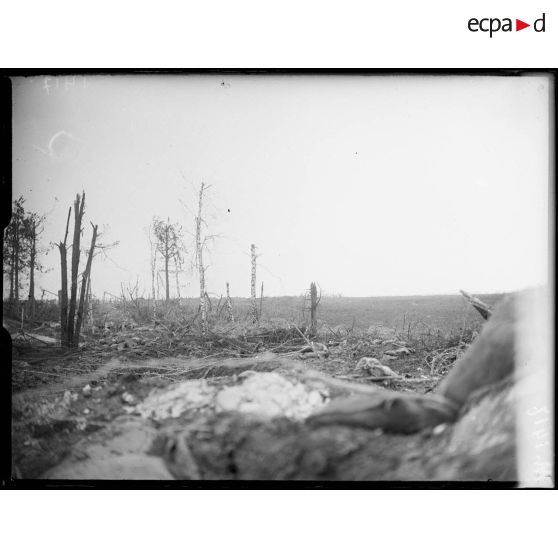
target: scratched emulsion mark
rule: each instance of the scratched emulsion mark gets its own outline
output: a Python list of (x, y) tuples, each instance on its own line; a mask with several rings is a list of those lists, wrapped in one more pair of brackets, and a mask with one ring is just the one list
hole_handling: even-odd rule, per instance
[(68, 92), (80, 87), (85, 90), (87, 86), (87, 76), (45, 76), (43, 79), (42, 89), (46, 92), (47, 96), (56, 91)]
[[(83, 142), (74, 135), (66, 130), (62, 129), (53, 134), (45, 147), (33, 145), (36, 150), (48, 157), (51, 164), (56, 165), (71, 162), (77, 160), (82, 149)], [(88, 85), (87, 76), (43, 76), (40, 78), (41, 88), (47, 96), (51, 96), (56, 93), (63, 94), (86, 89)]]
[(52, 164), (59, 164), (69, 162), (77, 159), (81, 151), (82, 145), (83, 142), (70, 133), (69, 133), (64, 130), (60, 130), (51, 137), (47, 145), (46, 149), (35, 145), (34, 147), (39, 151), (48, 157)]

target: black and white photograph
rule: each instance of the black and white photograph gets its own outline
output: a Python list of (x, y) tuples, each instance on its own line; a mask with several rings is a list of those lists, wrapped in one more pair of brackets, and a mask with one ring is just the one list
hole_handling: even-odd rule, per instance
[(541, 71), (359, 71), (214, 71), (16, 72), (7, 79), (11, 103), (11, 192), (3, 190), (3, 358), (9, 371), (4, 391), (11, 426), (5, 454), (11, 456), (11, 483), (40, 482), (40, 486), (102, 486), (105, 481), (164, 487), (208, 486), (218, 480), (225, 489), (265, 483), (268, 488), (326, 486), (458, 486), (554, 488), (554, 74)]

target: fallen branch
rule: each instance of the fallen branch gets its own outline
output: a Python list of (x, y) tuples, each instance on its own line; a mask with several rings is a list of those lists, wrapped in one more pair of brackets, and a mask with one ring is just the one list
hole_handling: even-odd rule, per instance
[(323, 359), (323, 356), (318, 352), (314, 346), (314, 344), (309, 340), (307, 336), (305, 336), (299, 328), (294, 324), (291, 325), (295, 328), (315, 354), (317, 355), (319, 359)]
[(30, 333), (22, 330), (22, 334), (27, 337), (29, 337), (36, 340), (41, 342), (47, 345), (57, 345), (58, 343), (56, 339), (49, 337)]
[(460, 290), (461, 293), (466, 299), (479, 313), (485, 320), (488, 320), (492, 314), (492, 310), (490, 306), (479, 299), (471, 295), (464, 290)]

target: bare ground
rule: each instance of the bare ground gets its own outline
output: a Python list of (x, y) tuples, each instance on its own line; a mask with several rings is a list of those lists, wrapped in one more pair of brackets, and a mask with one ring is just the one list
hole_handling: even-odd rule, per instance
[[(333, 337), (327, 358), (311, 354), (309, 360), (301, 360), (300, 348), (305, 342), (292, 333), (262, 331), (237, 337), (215, 334), (202, 341), (194, 335), (169, 334), (162, 329), (136, 327), (126, 332), (104, 332), (92, 337), (77, 352), (64, 352), (29, 339), (14, 342), (12, 378), (12, 433), (13, 477), (20, 478), (74, 479), (315, 480), (514, 480), (516, 475), (513, 451), (514, 429), (509, 390), (497, 393), (465, 412), (456, 425), (442, 425), (410, 436), (347, 426), (314, 427), (303, 421), (279, 415), (271, 417), (216, 407), (215, 398), (226, 389), (246, 384), (243, 372), (251, 370), (258, 374), (276, 374), (314, 390), (316, 381), (308, 383), (305, 373), (313, 369), (330, 378), (366, 389), (377, 384), (368, 374), (354, 370), (362, 356), (378, 358), (400, 375), (397, 379), (380, 382), (387, 390), (411, 393), (435, 392), (436, 387), (464, 346), (442, 346), (433, 348), (405, 343), (413, 352), (388, 359), (389, 339), (372, 334), (353, 338)], [(148, 398), (182, 385), (200, 387), (211, 394), (206, 400), (179, 409), (174, 416), (142, 416), (139, 408)], [(330, 400), (346, 396), (351, 390), (325, 384)]]

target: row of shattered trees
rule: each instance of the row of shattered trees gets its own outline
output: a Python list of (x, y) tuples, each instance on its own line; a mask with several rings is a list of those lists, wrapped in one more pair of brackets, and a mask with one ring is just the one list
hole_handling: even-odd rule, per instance
[[(105, 245), (98, 242), (98, 226), (91, 223), (92, 233), (90, 245), (84, 249), (80, 246), (83, 234), (82, 224), (85, 206), (85, 193), (76, 195), (73, 207), (69, 206), (63, 240), (51, 244), (50, 248), (57, 247), (60, 255), (61, 283), (57, 294), (61, 346), (77, 347), (86, 314), (92, 317), (91, 270), (94, 255), (117, 244)], [(42, 299), (36, 316), (35, 281), (35, 271), (45, 272), (39, 261), (39, 256), (47, 252), (38, 248), (45, 217), (25, 210), (25, 198), (21, 197), (13, 202), (11, 220), (4, 230), (3, 245), (3, 272), (9, 286), (9, 294), (4, 306), (4, 316), (20, 319), (23, 328), (24, 317), (31, 322), (41, 318)], [(172, 273), (169, 263), (174, 263), (178, 300), (180, 300), (178, 273), (181, 269), (186, 251), (182, 241), (182, 230), (178, 224), (154, 218), (150, 228), (152, 292), (151, 305), (152, 319), (156, 320), (156, 301), (159, 297), (158, 259), (162, 259), (164, 265), (162, 282), (165, 287), (164, 296), (167, 304), (170, 300), (169, 285)], [(202, 200), (208, 186), (202, 183), (199, 194), (198, 211), (195, 222), (195, 265), (200, 281), (199, 320), (202, 333), (207, 332), (211, 303), (206, 291), (203, 257), (205, 243), (213, 237), (202, 235)], [(263, 282), (259, 313), (256, 304), (256, 247), (252, 244), (251, 303), (250, 315), (253, 323), (259, 323), (263, 293)], [(234, 321), (227, 282), (227, 295), (224, 307), (228, 317), (227, 321)], [(131, 302), (138, 301), (137, 289), (128, 289)], [(22, 301), (23, 284), (28, 281), (29, 286), (27, 300)], [(80, 273), (80, 257), (85, 255), (85, 262)], [(54, 308), (50, 308), (49, 317), (51, 322)], [(73, 234), (70, 228), (73, 213)], [(122, 301), (126, 298), (123, 285)]]
[[(43, 308), (42, 299), (37, 303), (35, 289), (35, 273), (50, 271), (43, 268), (39, 257), (49, 251), (39, 247), (40, 236), (43, 232), (45, 216), (25, 210), (25, 198), (20, 197), (13, 201), (11, 219), (3, 231), (3, 274), (10, 291), (4, 290), (4, 316), (20, 320), (23, 328), (24, 317), (29, 323), (41, 318)], [(58, 300), (60, 328), (60, 341), (62, 346), (77, 347), (86, 312), (92, 309), (91, 277), (92, 262), (96, 251), (104, 250), (118, 244), (106, 245), (98, 243), (98, 226), (91, 223), (92, 231), (91, 241), (88, 249), (83, 250), (81, 244), (83, 231), (82, 226), (85, 209), (85, 193), (76, 195), (73, 205), (68, 210), (64, 238), (57, 243), (52, 243), (50, 247), (57, 247), (60, 255), (61, 284), (57, 294)], [(167, 247), (166, 260), (171, 255), (168, 248), (170, 225), (155, 231), (156, 236), (165, 237)], [(80, 258), (85, 254), (85, 266), (80, 274)], [(26, 282), (29, 286), (27, 297), (22, 292)], [(73, 233), (69, 230), (73, 212)], [(168, 271), (167, 273), (167, 298), (168, 296)], [(52, 311), (47, 314), (52, 320)], [(70, 234), (71, 244), (68, 244)]]
[[(23, 323), (23, 314), (30, 321), (34, 321), (36, 316), (35, 272), (46, 272), (39, 260), (41, 254), (47, 252), (38, 248), (45, 217), (25, 210), (25, 199), (21, 196), (13, 202), (11, 219), (3, 233), (3, 273), (9, 285), (9, 291), (3, 315), (19, 318), (20, 314)], [(97, 225), (92, 225), (93, 233), (89, 250), (85, 252), (87, 256), (85, 268), (81, 275), (81, 285), (79, 285), (79, 269), (81, 250), (82, 223), (85, 207), (85, 194), (78, 194), (73, 204), (74, 222), (73, 239), (71, 247), (71, 262), (68, 270), (68, 248), (67, 244), (72, 207), (68, 211), (64, 240), (56, 244), (60, 252), (61, 270), (61, 289), (59, 293), (61, 336), (61, 345), (72, 347), (77, 346), (83, 321), (86, 300), (90, 295), (90, 272), (97, 239)], [(21, 300), (21, 292), (25, 279), (28, 279), (29, 289), (27, 299), (23, 304)]]

